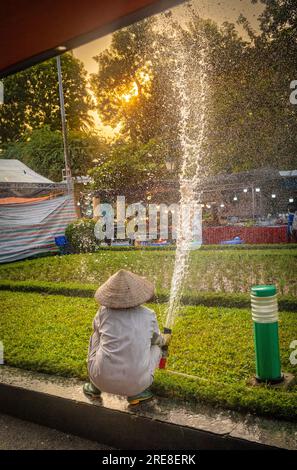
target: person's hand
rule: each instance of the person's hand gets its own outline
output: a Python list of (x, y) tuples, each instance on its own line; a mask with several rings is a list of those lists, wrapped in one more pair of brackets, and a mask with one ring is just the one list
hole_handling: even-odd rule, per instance
[(172, 334), (164, 333), (166, 334), (162, 334), (163, 339), (164, 343), (164, 346), (169, 346), (170, 342), (171, 342)]

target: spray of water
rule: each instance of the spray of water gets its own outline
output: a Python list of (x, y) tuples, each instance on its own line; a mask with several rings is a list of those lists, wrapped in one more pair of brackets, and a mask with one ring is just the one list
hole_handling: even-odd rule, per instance
[[(177, 242), (174, 269), (171, 285), (170, 297), (167, 311), (166, 326), (171, 328), (180, 305), (181, 296), (188, 270), (189, 262), (189, 256), (193, 242), (193, 213), (197, 213), (197, 206), (200, 207), (201, 197), (197, 188), (201, 186), (204, 170), (203, 165), (205, 154), (205, 139), (207, 120), (207, 108), (208, 86), (207, 74), (208, 66), (207, 60), (208, 54), (208, 45), (206, 39), (202, 33), (199, 42), (199, 51), (195, 50), (195, 55), (191, 49), (186, 50), (176, 33), (173, 45), (176, 51), (174, 77), (175, 85), (177, 89), (181, 107), (180, 140), (182, 152), (182, 161), (180, 175), (180, 210), (177, 232)], [(197, 59), (200, 63), (197, 68)]]

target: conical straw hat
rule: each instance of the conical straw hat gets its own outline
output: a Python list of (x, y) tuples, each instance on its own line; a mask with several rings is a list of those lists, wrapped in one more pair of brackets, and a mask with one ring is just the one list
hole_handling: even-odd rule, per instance
[(113, 275), (100, 287), (98, 289), (95, 294), (95, 298), (101, 305), (115, 309), (122, 309), (134, 307), (142, 304), (150, 300), (154, 295), (154, 286), (146, 279), (127, 270), (121, 269)]

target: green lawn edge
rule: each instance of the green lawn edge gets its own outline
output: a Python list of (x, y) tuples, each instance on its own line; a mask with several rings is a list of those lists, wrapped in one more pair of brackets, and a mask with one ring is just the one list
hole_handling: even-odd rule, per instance
[(297, 403), (289, 400), (285, 393), (279, 393), (277, 399), (273, 389), (268, 385), (263, 385), (256, 387), (248, 385), (231, 385), (227, 383), (214, 383), (198, 377), (190, 377), (182, 376), (171, 371), (163, 370), (157, 370), (155, 374), (155, 378), (152, 389), (157, 395), (175, 399), (180, 399), (191, 402), (197, 403), (202, 402), (217, 407), (244, 412), (296, 422), (297, 420)]

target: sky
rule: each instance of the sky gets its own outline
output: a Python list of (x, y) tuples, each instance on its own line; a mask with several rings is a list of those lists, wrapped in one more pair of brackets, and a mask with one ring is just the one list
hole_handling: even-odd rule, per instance
[[(258, 18), (263, 9), (262, 3), (252, 4), (250, 0), (193, 0), (191, 3), (202, 18), (210, 18), (219, 25), (226, 21), (234, 23), (236, 26), (238, 31), (243, 38), (246, 38), (246, 34), (240, 25), (235, 24), (240, 14), (243, 14), (248, 20), (255, 31), (259, 30)], [(74, 56), (83, 62), (88, 73), (94, 73), (98, 71), (98, 66), (93, 57), (109, 47), (111, 42), (111, 35), (107, 35), (73, 50)], [(113, 136), (113, 131), (109, 126), (105, 126), (101, 123), (97, 113), (93, 113), (95, 124), (99, 130), (101, 130), (108, 136)], [(179, 19), (183, 24), (186, 21), (184, 13), (184, 7), (182, 5), (172, 8), (175, 18)]]

